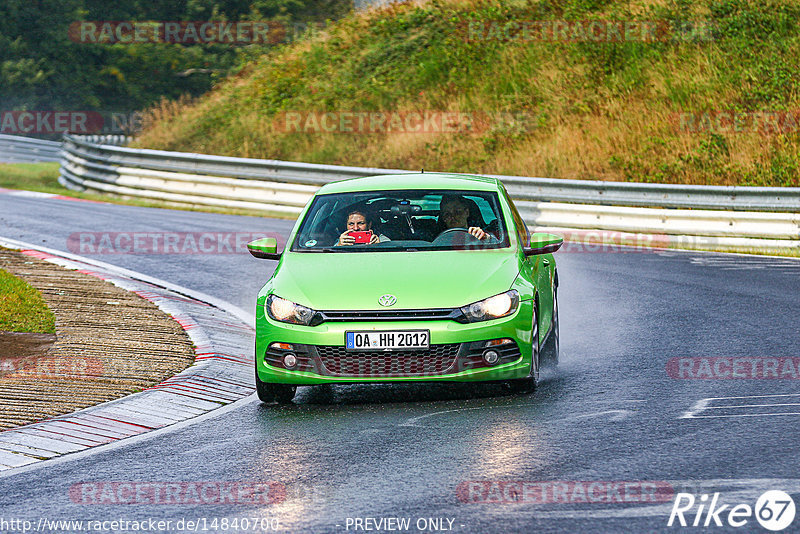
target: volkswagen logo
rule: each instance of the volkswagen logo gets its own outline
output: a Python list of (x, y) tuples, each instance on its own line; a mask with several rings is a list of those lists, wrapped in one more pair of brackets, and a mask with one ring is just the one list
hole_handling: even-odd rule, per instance
[(394, 305), (397, 301), (396, 297), (391, 294), (384, 294), (378, 299), (378, 303), (384, 307), (388, 307)]

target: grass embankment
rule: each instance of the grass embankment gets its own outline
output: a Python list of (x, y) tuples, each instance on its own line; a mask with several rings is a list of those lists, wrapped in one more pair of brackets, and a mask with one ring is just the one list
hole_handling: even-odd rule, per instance
[[(715, 112), (774, 112), (800, 110), (800, 4), (775, 0), (624, 1), (568, 0), (552, 1), (434, 0), (420, 4), (405, 4), (351, 16), (334, 24), (324, 33), (263, 56), (195, 102), (166, 102), (152, 111), (153, 123), (138, 140), (138, 147), (325, 163), (569, 178), (701, 184), (799, 186), (800, 125), (777, 118), (782, 133), (758, 126), (767, 122), (748, 114), (740, 133)], [(440, 110), (512, 113), (521, 119), (493, 121), (488, 129), (475, 133), (310, 134), (280, 131), (282, 112), (328, 111), (411, 111)], [(539, 21), (654, 21), (662, 28), (671, 26), (690, 30), (659, 33), (659, 40), (636, 40), (604, 41), (529, 38), (516, 31), (509, 40), (491, 28), (510, 22)], [(711, 113), (711, 129), (698, 117), (699, 132), (680, 127), (680, 113)]]
[(8, 164), (0, 163), (0, 187), (4, 188), (37, 191), (58, 194), (65, 194), (65, 188), (58, 183), (59, 167), (59, 163), (53, 162), (51, 163), (30, 163)]
[(55, 318), (53, 314), (47, 307), (39, 291), (20, 279), (0, 268), (0, 331), (42, 333), (55, 333)]

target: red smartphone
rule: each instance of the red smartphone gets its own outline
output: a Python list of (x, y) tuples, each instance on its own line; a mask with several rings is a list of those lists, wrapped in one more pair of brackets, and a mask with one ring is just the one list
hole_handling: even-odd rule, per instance
[(370, 243), (373, 234), (371, 230), (369, 231), (352, 231), (347, 235), (354, 236), (356, 244), (363, 244)]

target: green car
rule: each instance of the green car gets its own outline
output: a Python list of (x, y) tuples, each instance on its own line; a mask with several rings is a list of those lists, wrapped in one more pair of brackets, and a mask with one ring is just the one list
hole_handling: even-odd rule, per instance
[(302, 211), (282, 253), (278, 253), (274, 237), (248, 243), (249, 252), (257, 258), (279, 260), (276, 270), (258, 294), (256, 310), (256, 381), (258, 397), (264, 402), (290, 403), (298, 385), (435, 381), (465, 382), (501, 381), (522, 392), (535, 389), (541, 367), (558, 363), (559, 337), (557, 299), (558, 274), (552, 254), (562, 245), (562, 238), (551, 234), (530, 234), (500, 180), (466, 175), (423, 173), (365, 177), (325, 184)]

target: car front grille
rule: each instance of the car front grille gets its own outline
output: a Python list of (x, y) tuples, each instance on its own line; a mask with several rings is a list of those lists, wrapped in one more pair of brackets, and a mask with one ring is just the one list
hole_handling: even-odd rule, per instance
[[(344, 377), (383, 377), (428, 376), (451, 374), (472, 369), (492, 367), (482, 359), (482, 354), (486, 347), (486, 340), (461, 344), (443, 344), (433, 345), (424, 350), (386, 351), (348, 351), (342, 346), (323, 346), (294, 344), (291, 350), (269, 348), (264, 355), (264, 362), (271, 366), (285, 369), (282, 358), (289, 352), (294, 353), (297, 358), (297, 365), (290, 370), (310, 372), (323, 376)], [(496, 365), (510, 363), (522, 357), (518, 345), (514, 342), (493, 347), (501, 357)]]
[(446, 344), (444, 345), (432, 345), (426, 350), (404, 351), (372, 351), (354, 352), (346, 351), (344, 347), (336, 346), (316, 346), (322, 366), (322, 373), (330, 376), (369, 377), (415, 376), (438, 375), (446, 373), (455, 364), (461, 344)]
[(363, 310), (359, 311), (347, 310), (324, 310), (316, 312), (311, 321), (312, 327), (328, 322), (345, 322), (382, 321), (455, 321), (460, 324), (469, 322), (460, 308), (430, 308), (415, 310)]
[(363, 311), (333, 310), (317, 311), (313, 323), (320, 324), (325, 322), (382, 321), (413, 320), (451, 320), (463, 323), (466, 319), (460, 308), (440, 308), (436, 309), (385, 310), (369, 310)]

